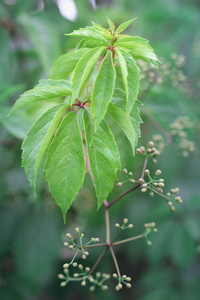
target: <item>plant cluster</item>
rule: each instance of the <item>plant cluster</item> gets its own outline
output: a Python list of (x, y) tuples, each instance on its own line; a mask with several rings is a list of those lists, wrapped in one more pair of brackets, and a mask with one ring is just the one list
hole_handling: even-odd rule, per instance
[[(108, 288), (104, 283), (112, 275), (97, 272), (94, 276), (95, 270), (106, 252), (110, 251), (116, 270), (112, 277), (117, 280), (116, 291), (120, 290), (122, 286), (131, 287), (131, 277), (121, 274), (114, 250), (115, 246), (141, 238), (145, 238), (147, 243), (150, 247), (149, 234), (157, 231), (155, 222), (144, 223), (144, 230), (140, 235), (131, 237), (127, 239), (118, 240), (118, 236), (123, 231), (134, 227), (125, 217), (122, 225), (116, 222), (115, 226), (118, 230), (115, 236), (111, 238), (109, 210), (115, 203), (129, 193), (137, 189), (144, 193), (148, 191), (152, 198), (156, 193), (166, 199), (171, 211), (175, 210), (174, 202), (181, 203), (181, 198), (177, 196), (178, 188), (173, 189), (165, 195), (163, 191), (164, 185), (164, 179), (158, 178), (162, 172), (158, 169), (153, 177), (147, 167), (147, 163), (151, 158), (156, 164), (160, 151), (151, 140), (146, 147), (142, 146), (136, 149), (136, 154), (143, 156), (144, 160), (141, 176), (137, 179), (133, 178), (133, 172), (124, 168), (123, 172), (126, 176), (126, 180), (116, 184), (120, 188), (127, 180), (135, 185), (109, 202), (105, 199), (112, 190), (117, 179), (117, 173), (121, 168), (119, 152), (109, 122), (110, 118), (119, 126), (129, 141), (134, 156), (140, 133), (141, 116), (139, 108), (141, 104), (137, 99), (140, 77), (140, 72), (136, 61), (137, 59), (154, 66), (158, 60), (147, 40), (137, 36), (130, 36), (121, 33), (135, 20), (130, 20), (121, 24), (117, 29), (111, 20), (107, 18), (109, 29), (106, 29), (94, 22), (92, 27), (88, 27), (74, 31), (67, 35), (82, 38), (77, 49), (63, 55), (55, 62), (51, 70), (49, 79), (40, 81), (33, 89), (26, 92), (18, 99), (11, 112), (27, 107), (31, 108), (39, 103), (43, 103), (43, 112), (33, 125), (27, 134), (22, 144), (22, 164), (34, 192), (37, 193), (37, 180), (39, 172), (44, 169), (51, 193), (60, 207), (65, 221), (67, 212), (83, 183), (86, 171), (90, 173), (97, 199), (97, 209), (103, 204), (105, 212), (106, 241), (100, 244), (98, 238), (91, 238), (87, 243), (83, 242), (84, 234), (80, 232), (79, 228), (75, 229), (76, 239), (70, 233), (66, 235), (69, 241), (63, 244), (74, 253), (70, 262), (63, 265), (64, 273), (57, 276), (62, 280), (61, 286), (65, 286), (69, 281), (80, 281), (83, 287), (89, 281), (91, 292), (98, 286), (104, 290)], [(80, 255), (83, 261), (87, 260), (89, 250), (95, 247), (104, 247), (103, 251), (91, 269), (76, 261)], [(72, 73), (72, 81), (66, 80)], [(72, 276), (71, 269), (75, 271)]]

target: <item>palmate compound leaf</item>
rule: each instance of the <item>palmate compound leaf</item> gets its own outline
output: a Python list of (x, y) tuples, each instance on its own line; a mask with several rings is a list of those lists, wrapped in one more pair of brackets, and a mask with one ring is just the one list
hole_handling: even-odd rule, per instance
[(52, 67), (50, 71), (50, 75), (49, 78), (57, 80), (60, 79), (65, 79), (73, 72), (76, 65), (78, 61), (88, 50), (89, 49), (85, 48), (77, 51), (75, 50), (69, 52), (62, 55), (54, 62)]
[(46, 172), (46, 178), (48, 182), (50, 191), (55, 199), (56, 203), (60, 206), (63, 216), (64, 222), (65, 220), (67, 211), (70, 207), (77, 194), (83, 183), (85, 173), (86, 169), (85, 162), (85, 156), (83, 146), (82, 138), (77, 118), (75, 111), (70, 113), (65, 117), (60, 125), (56, 134), (48, 150), (44, 168)]
[(27, 134), (25, 139), (22, 144), (22, 165), (24, 168), (28, 179), (35, 193), (35, 187), (37, 175), (41, 164), (46, 153), (53, 136), (56, 130), (65, 111), (69, 105), (67, 104), (61, 104), (53, 107), (46, 112), (36, 121)]
[(31, 104), (43, 101), (45, 101), (61, 97), (63, 97), (71, 95), (70, 83), (68, 81), (62, 80), (42, 80), (42, 81), (32, 89), (27, 91), (21, 95), (19, 99), (17, 100), (9, 114), (10, 114), (18, 109), (22, 108)]
[(126, 111), (128, 115), (130, 115), (136, 99), (137, 99), (137, 96), (139, 88), (139, 81), (140, 79), (139, 70), (136, 63), (133, 58), (128, 52), (121, 50), (121, 51), (117, 49), (116, 51), (117, 55), (116, 59), (121, 69), (122, 78), (126, 95)]
[(93, 69), (96, 64), (102, 53), (105, 49), (105, 45), (104, 47), (96, 47), (93, 49), (91, 49), (85, 53), (82, 57), (78, 62), (74, 71), (74, 75), (72, 79), (72, 99), (76, 99), (78, 96), (81, 89), (84, 85), (84, 84), (90, 75)]
[(91, 112), (94, 120), (94, 124), (95, 130), (97, 129), (101, 121), (104, 117), (107, 110), (107, 108), (112, 97), (115, 84), (116, 74), (115, 68), (113, 64), (112, 54), (111, 51), (108, 51), (102, 62), (95, 80), (92, 93), (91, 108)]
[(89, 118), (88, 112), (84, 111), (84, 125), (87, 151), (89, 162), (91, 174), (92, 174), (94, 183), (97, 200), (97, 208), (99, 208), (112, 190), (113, 188), (114, 182), (117, 178), (117, 172), (121, 167), (119, 152), (113, 136), (106, 122), (102, 120), (96, 132), (94, 128), (94, 123), (91, 115)]

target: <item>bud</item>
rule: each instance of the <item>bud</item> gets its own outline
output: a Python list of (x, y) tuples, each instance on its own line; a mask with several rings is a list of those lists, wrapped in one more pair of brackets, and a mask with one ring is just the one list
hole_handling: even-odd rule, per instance
[(66, 247), (70, 245), (66, 242), (64, 242), (64, 246), (66, 246)]
[(126, 175), (127, 173), (127, 169), (124, 168), (123, 171)]
[(129, 229), (133, 228), (133, 224), (129, 224), (128, 227)]
[(132, 176), (133, 174), (134, 173), (130, 172), (129, 171), (128, 176)]
[(147, 191), (147, 188), (142, 188), (141, 191), (143, 193)]
[(161, 170), (157, 170), (155, 174), (157, 176), (161, 175), (162, 171), (161, 173)]
[(150, 175), (150, 172), (147, 168), (145, 171), (145, 175), (148, 176)]
[(67, 232), (66, 237), (71, 240), (72, 238), (71, 234), (69, 232), (68, 234)]
[(151, 190), (150, 195), (152, 198), (154, 195), (154, 194)]
[(139, 182), (142, 183), (144, 183), (145, 182), (143, 178), (139, 178)]
[(79, 233), (80, 232), (78, 227), (76, 227), (75, 230), (76, 233)]
[(147, 243), (148, 246), (151, 246), (152, 244), (152, 242), (148, 240)]
[(101, 273), (99, 272), (96, 273), (96, 278), (100, 278), (101, 277)]
[(65, 278), (63, 274), (58, 274), (58, 278), (60, 279), (64, 279)]
[(75, 278), (76, 278), (80, 275), (78, 273), (74, 273), (73, 276)]
[(137, 148), (136, 153), (137, 154), (141, 154), (142, 152), (143, 151), (139, 148)]
[(147, 188), (147, 184), (145, 183), (143, 184), (142, 185), (143, 188)]
[(108, 287), (107, 285), (103, 285), (102, 288), (103, 291), (105, 291), (109, 288)]
[(61, 288), (62, 287), (66, 286), (67, 283), (64, 281), (60, 283)]
[(82, 256), (82, 260), (83, 258), (85, 260), (87, 257), (84, 253)]
[(128, 223), (128, 219), (126, 218), (124, 218), (123, 223), (126, 224)]
[(85, 270), (87, 273), (91, 270), (90, 269), (89, 267), (86, 267)]
[(81, 283), (82, 286), (86, 286), (86, 281), (84, 279)]
[(154, 142), (152, 141), (151, 140), (148, 144), (148, 146), (152, 148), (154, 146)]
[(127, 283), (126, 286), (127, 288), (131, 288), (133, 286), (129, 283)]
[(81, 264), (79, 264), (78, 267), (81, 271), (83, 269), (83, 265)]
[(130, 182), (135, 183), (135, 180), (134, 179), (130, 179)]
[(175, 211), (175, 207), (173, 206), (171, 206), (170, 209), (173, 213)]
[(118, 182), (117, 185), (119, 187), (123, 186), (122, 185), (122, 182)]
[(69, 266), (68, 262), (67, 264), (66, 262), (63, 266), (63, 268), (67, 269)]
[(113, 273), (113, 278), (117, 278), (117, 274), (115, 273)]
[(77, 262), (75, 262), (71, 265), (74, 267), (77, 267), (78, 263), (77, 265)]
[(118, 223), (116, 223), (115, 226), (116, 228), (120, 228), (120, 224)]

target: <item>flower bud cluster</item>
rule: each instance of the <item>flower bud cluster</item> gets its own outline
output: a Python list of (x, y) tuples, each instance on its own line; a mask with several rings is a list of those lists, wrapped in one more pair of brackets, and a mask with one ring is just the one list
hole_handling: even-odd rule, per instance
[(186, 131), (189, 128), (191, 128), (195, 125), (191, 122), (189, 122), (189, 118), (187, 117), (178, 117), (174, 122), (170, 124), (171, 131), (170, 132), (173, 137), (174, 141), (177, 143), (179, 147), (182, 151), (182, 155), (186, 158), (189, 154), (189, 152), (193, 152), (195, 149), (195, 147), (194, 142), (188, 140), (188, 135)]
[(110, 274), (103, 273), (97, 272), (96, 271), (95, 277), (91, 275), (92, 276), (87, 277), (90, 282), (91, 284), (92, 282), (92, 284), (89, 289), (90, 291), (94, 291), (97, 286), (101, 288), (104, 292), (105, 291), (108, 289), (108, 286), (104, 284), (105, 281), (111, 278)]
[(153, 197), (155, 192), (161, 194), (163, 193), (163, 188), (165, 184), (164, 183), (164, 179), (156, 179), (156, 177), (161, 175), (161, 170), (157, 169), (153, 178), (151, 177), (150, 172), (147, 168), (144, 173), (148, 178), (148, 182), (147, 182), (142, 178), (139, 179), (140, 186), (141, 188), (141, 192), (145, 193), (148, 190), (150, 190), (150, 196)]
[(131, 278), (126, 275), (122, 275), (121, 277), (117, 277), (119, 276), (115, 273), (113, 273), (113, 278), (117, 279), (118, 281), (118, 283), (116, 287), (115, 286), (116, 291), (118, 291), (122, 289), (123, 285), (124, 284), (127, 288), (131, 288), (133, 286), (130, 284)]
[(129, 223), (131, 224), (128, 224), (128, 220), (129, 219), (125, 218), (124, 217), (123, 224), (121, 225), (118, 223), (115, 224), (115, 227), (120, 229), (123, 230), (128, 229), (132, 229), (133, 228), (133, 224)]
[(150, 246), (152, 245), (152, 242), (148, 239), (148, 235), (153, 232), (157, 232), (156, 223), (154, 222), (150, 222), (152, 223), (145, 223), (144, 226), (144, 232), (143, 234), (147, 242), (147, 245)]
[(154, 143), (155, 142), (152, 141), (148, 142), (148, 144), (146, 148), (144, 146), (140, 146), (140, 147), (136, 149), (136, 154), (141, 155), (148, 157), (149, 157), (153, 158), (153, 162), (157, 162), (155, 158), (156, 157), (160, 155), (160, 151), (156, 148)]
[(179, 188), (173, 188), (175, 189), (171, 189), (170, 192), (168, 192), (166, 196), (168, 197), (167, 202), (168, 206), (169, 206), (171, 211), (174, 212), (175, 210), (175, 205), (174, 207), (173, 202), (175, 202), (179, 204), (183, 203), (182, 202), (182, 198), (179, 196), (174, 196), (179, 192)]
[(126, 182), (129, 181), (133, 183), (135, 183), (135, 180), (132, 178), (131, 178), (133, 174), (134, 173), (130, 172), (125, 168), (124, 167), (123, 172), (126, 176), (126, 180), (124, 180), (123, 182), (119, 182), (118, 181), (117, 186), (120, 187)]

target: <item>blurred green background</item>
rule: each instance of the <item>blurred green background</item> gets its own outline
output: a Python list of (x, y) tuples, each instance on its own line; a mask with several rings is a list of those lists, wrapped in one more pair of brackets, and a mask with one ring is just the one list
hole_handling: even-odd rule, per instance
[[(200, 298), (200, 224), (199, 157), (198, 152), (200, 141), (199, 102), (198, 98), (200, 87), (200, 63), (200, 4), (198, 0), (170, 0), (166, 1), (156, 0), (102, 0), (96, 1), (83, 0), (75, 1), (77, 12), (75, 21), (70, 21), (62, 16), (54, 0), (1, 0), (0, 7), (0, 227), (0, 300), (27, 300), (102, 299), (107, 296), (110, 300), (126, 299), (149, 300), (195, 300)], [(142, 76), (139, 100), (143, 101), (142, 116), (144, 123), (141, 127), (142, 137), (139, 141), (139, 145), (146, 145), (153, 135), (159, 134), (157, 121), (165, 130), (170, 131), (170, 124), (180, 117), (188, 117), (193, 126), (185, 131), (189, 140), (194, 142), (195, 150), (190, 153), (183, 148), (172, 145), (166, 146), (156, 165), (150, 162), (148, 167), (153, 173), (157, 169), (162, 169), (162, 176), (165, 180), (165, 192), (178, 185), (183, 202), (182, 206), (177, 205), (175, 213), (171, 213), (165, 201), (158, 196), (152, 198), (137, 191), (126, 196), (111, 209), (111, 223), (114, 235), (116, 222), (122, 223), (123, 218), (127, 217), (134, 226), (133, 235), (140, 234), (143, 230), (143, 223), (155, 221), (159, 232), (151, 236), (152, 246), (148, 247), (143, 239), (115, 248), (122, 274), (132, 277), (133, 287), (116, 292), (114, 279), (109, 282), (109, 290), (105, 293), (98, 289), (93, 293), (89, 292), (88, 287), (82, 287), (78, 284), (71, 283), (64, 288), (60, 288), (57, 274), (62, 272), (62, 265), (70, 259), (70, 253), (62, 246), (67, 232), (73, 232), (78, 225), (89, 239), (93, 236), (98, 237), (104, 242), (105, 235), (103, 207), (97, 213), (92, 185), (88, 175), (83, 187), (68, 214), (66, 225), (62, 221), (62, 215), (48, 191), (41, 173), (40, 188), (37, 200), (34, 196), (21, 166), (21, 142), (34, 120), (40, 112), (39, 108), (33, 113), (28, 111), (17, 113), (7, 119), (8, 112), (20, 94), (36, 85), (39, 79), (48, 77), (51, 66), (55, 59), (77, 44), (77, 39), (63, 36), (73, 30), (90, 25), (92, 20), (106, 27), (106, 15), (117, 25), (126, 20), (138, 17), (126, 32), (132, 35), (138, 35), (148, 39), (162, 63), (156, 71), (147, 66), (141, 65)], [(143, 161), (141, 157), (132, 158), (130, 146), (117, 127), (116, 134), (122, 160), (122, 167), (132, 171), (136, 179), (140, 176)], [(104, 258), (98, 269), (103, 272), (114, 273), (115, 269), (109, 252)], [(131, 186), (125, 183), (121, 188), (115, 187), (108, 201)], [(98, 253), (92, 250), (87, 263), (92, 266)], [(123, 233), (122, 238), (129, 237), (130, 231)], [(123, 181), (123, 174), (119, 173), (119, 178)]]

